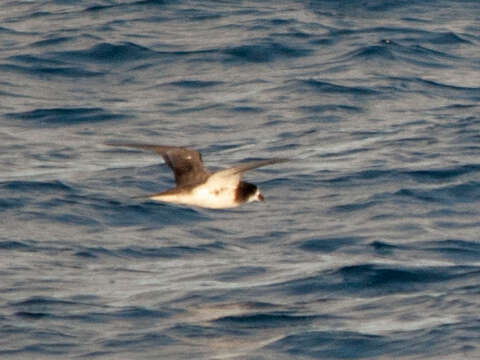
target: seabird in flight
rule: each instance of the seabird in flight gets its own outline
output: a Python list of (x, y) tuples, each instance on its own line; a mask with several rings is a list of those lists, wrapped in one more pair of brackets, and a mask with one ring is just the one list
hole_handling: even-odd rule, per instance
[(216, 209), (237, 207), (242, 204), (254, 201), (265, 201), (257, 185), (255, 185), (241, 180), (243, 173), (256, 168), (289, 160), (281, 158), (275, 158), (241, 163), (232, 167), (211, 173), (203, 167), (201, 154), (195, 150), (181, 147), (143, 144), (121, 143), (109, 143), (106, 145), (137, 148), (151, 150), (161, 155), (174, 174), (176, 186), (166, 191), (145, 196), (153, 200), (185, 205)]

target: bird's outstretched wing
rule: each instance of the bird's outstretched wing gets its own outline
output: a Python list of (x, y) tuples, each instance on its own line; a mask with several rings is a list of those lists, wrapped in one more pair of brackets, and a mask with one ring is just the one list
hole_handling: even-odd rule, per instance
[(210, 182), (220, 182), (224, 184), (229, 184), (233, 187), (236, 187), (242, 176), (244, 172), (260, 167), (289, 161), (289, 159), (281, 158), (274, 158), (270, 159), (246, 162), (238, 164), (232, 167), (218, 171), (212, 174), (208, 180)]
[(176, 185), (181, 186), (192, 184), (198, 184), (206, 181), (210, 174), (203, 166), (201, 154), (198, 151), (186, 148), (174, 146), (168, 146), (145, 144), (121, 143), (108, 143), (105, 145), (116, 146), (129, 147), (150, 150), (155, 152), (161, 155), (168, 166), (170, 167), (174, 174)]

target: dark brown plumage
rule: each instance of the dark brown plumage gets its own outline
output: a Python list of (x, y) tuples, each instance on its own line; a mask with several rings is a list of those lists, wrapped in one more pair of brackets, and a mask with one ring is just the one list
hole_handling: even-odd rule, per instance
[(236, 201), (240, 203), (245, 203), (249, 198), (255, 194), (258, 188), (256, 185), (247, 182), (241, 181), (240, 181), (235, 191), (235, 201)]
[(174, 174), (176, 186), (183, 186), (189, 184), (198, 184), (204, 182), (210, 174), (203, 166), (201, 154), (195, 150), (173, 146), (166, 146), (143, 144), (119, 143), (107, 143), (107, 145), (137, 148), (142, 149), (151, 150), (161, 155)]

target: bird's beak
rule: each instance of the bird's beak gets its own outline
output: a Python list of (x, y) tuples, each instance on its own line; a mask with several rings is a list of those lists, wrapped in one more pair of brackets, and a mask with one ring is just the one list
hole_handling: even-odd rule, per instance
[(262, 194), (258, 194), (258, 200), (261, 201), (265, 201), (265, 200)]

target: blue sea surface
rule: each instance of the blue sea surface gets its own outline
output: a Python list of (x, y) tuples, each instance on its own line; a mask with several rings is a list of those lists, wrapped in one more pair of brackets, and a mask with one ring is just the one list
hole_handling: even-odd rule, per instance
[[(480, 359), (480, 8), (478, 0), (223, 1), (117, 0), (2, 0), (0, 10), (0, 358), (5, 359), (431, 359)], [(245, 173), (246, 180), (259, 185), (267, 201), (228, 210), (206, 210), (133, 198), (173, 187), (173, 176), (158, 154), (104, 145), (113, 141), (189, 146), (202, 152), (206, 167), (216, 169), (248, 159), (289, 157), (292, 161)]]

